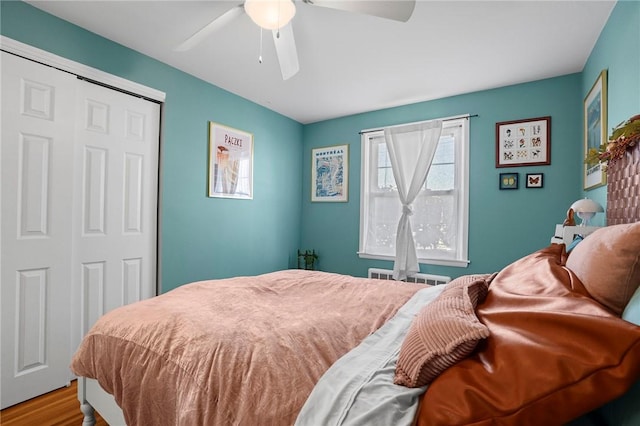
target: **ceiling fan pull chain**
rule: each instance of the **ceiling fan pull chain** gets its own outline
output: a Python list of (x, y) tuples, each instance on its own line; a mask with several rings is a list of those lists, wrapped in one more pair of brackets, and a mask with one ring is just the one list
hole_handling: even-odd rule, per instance
[(280, 21), (280, 15), (281, 3), (279, 0), (278, 5), (278, 10), (277, 19), (278, 25), (277, 34), (277, 38), (280, 38), (280, 26), (281, 28)]
[(258, 60), (261, 65), (262, 63), (262, 55), (263, 37), (263, 30), (264, 29), (260, 28), (260, 38), (259, 51), (259, 55)]

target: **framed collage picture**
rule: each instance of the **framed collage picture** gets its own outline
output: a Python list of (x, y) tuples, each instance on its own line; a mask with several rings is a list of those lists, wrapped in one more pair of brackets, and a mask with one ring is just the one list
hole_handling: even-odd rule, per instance
[(348, 187), (349, 145), (339, 145), (312, 149), (311, 186), (311, 202), (344, 202), (348, 201)]
[(501, 122), (496, 123), (496, 167), (511, 167), (537, 165), (547, 165), (551, 164), (551, 116), (521, 120)]

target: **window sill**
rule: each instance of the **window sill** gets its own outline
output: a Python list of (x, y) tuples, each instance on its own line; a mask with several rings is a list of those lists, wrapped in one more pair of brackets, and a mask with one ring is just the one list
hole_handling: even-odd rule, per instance
[[(467, 268), (470, 262), (469, 260), (436, 259), (423, 259), (418, 259), (419, 264), (432, 265), (446, 266)], [(366, 259), (380, 260), (395, 261), (395, 256), (375, 255), (366, 253), (362, 253), (358, 252), (358, 257)]]

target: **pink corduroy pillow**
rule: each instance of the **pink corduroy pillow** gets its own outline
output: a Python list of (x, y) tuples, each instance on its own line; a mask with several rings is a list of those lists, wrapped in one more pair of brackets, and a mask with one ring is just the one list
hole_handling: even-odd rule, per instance
[(575, 273), (586, 289), (593, 298), (620, 316), (636, 290), (640, 285), (640, 222), (629, 224), (624, 224), (608, 226), (597, 230), (589, 235), (572, 250), (566, 262), (566, 267)]
[(413, 321), (402, 344), (395, 372), (394, 384), (415, 388), (427, 385), (445, 370), (470, 355), (481, 340), (489, 336), (489, 329), (476, 318), (475, 307), (485, 299), (488, 289), (489, 275), (468, 275), (453, 280), (436, 300), (421, 309)]

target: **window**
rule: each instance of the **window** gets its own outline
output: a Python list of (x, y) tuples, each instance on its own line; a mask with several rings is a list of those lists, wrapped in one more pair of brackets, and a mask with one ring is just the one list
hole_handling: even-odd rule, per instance
[[(423, 263), (466, 267), (468, 263), (467, 237), (468, 223), (468, 118), (443, 120), (443, 127), (436, 152), (423, 189), (413, 204), (413, 214), (410, 218), (419, 261)], [(365, 258), (393, 260), (395, 255), (396, 231), (402, 210), (383, 133), (383, 130), (362, 133), (362, 163), (360, 237), (359, 256)]]

